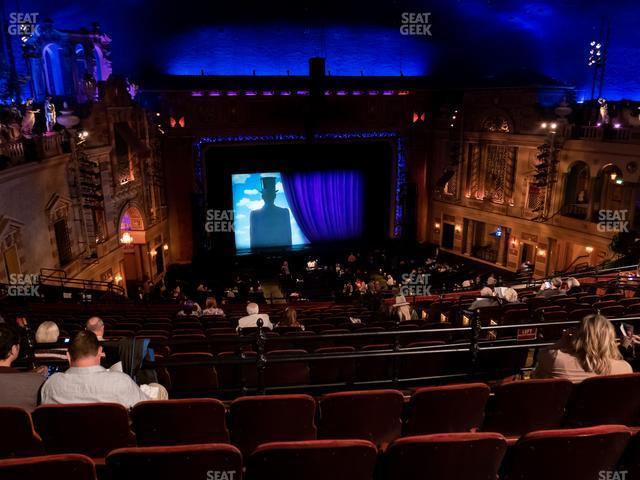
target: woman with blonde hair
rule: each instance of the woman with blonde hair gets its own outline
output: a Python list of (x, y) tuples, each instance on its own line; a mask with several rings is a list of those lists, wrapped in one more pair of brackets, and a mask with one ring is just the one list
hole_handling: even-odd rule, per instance
[(536, 378), (565, 378), (575, 383), (579, 383), (587, 378), (600, 375), (610, 375), (632, 373), (631, 365), (623, 360), (617, 344), (615, 328), (607, 318), (601, 315), (591, 314), (583, 318), (574, 334), (565, 334), (558, 344), (546, 350), (542, 350), (539, 355), (538, 364), (532, 376)]
[[(58, 342), (60, 333), (58, 325), (52, 321), (44, 321), (37, 328), (35, 335), (36, 344), (54, 344)], [(67, 358), (66, 354), (67, 350), (66, 348), (58, 348), (40, 349), (40, 348), (35, 351), (35, 357), (42, 361), (51, 360), (66, 360)]]

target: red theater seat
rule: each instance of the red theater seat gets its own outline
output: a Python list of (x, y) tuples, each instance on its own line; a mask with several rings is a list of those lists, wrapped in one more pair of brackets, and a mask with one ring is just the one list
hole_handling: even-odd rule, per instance
[(567, 412), (564, 425), (569, 428), (583, 427), (606, 424), (639, 425), (640, 407), (640, 373), (631, 374), (593, 377), (587, 379), (575, 386), (573, 394), (567, 407)]
[(230, 480), (240, 480), (242, 476), (242, 456), (239, 450), (231, 445), (211, 443), (181, 446), (126, 448), (116, 450), (109, 454), (106, 460), (108, 470), (114, 480), (140, 480), (144, 479), (161, 480), (210, 480), (223, 478)]
[(229, 433), (226, 427), (225, 420), (226, 414), (224, 404), (217, 399), (191, 399), (139, 402), (132, 410), (131, 415), (133, 428), (136, 434), (138, 446), (162, 446), (203, 443), (225, 443), (229, 441)]
[[(310, 362), (311, 380), (313, 384), (326, 384), (346, 382), (352, 382), (355, 375), (355, 361), (352, 359), (343, 359), (319, 360)], [(337, 346), (335, 347), (325, 347), (319, 348), (313, 353), (320, 354), (344, 354), (355, 353), (355, 348), (352, 346)]]
[(509, 453), (502, 467), (503, 471), (502, 480), (565, 480), (570, 479), (581, 480), (607, 478), (602, 476), (602, 472), (613, 471), (630, 439), (631, 431), (626, 427), (618, 425), (605, 425), (596, 427), (574, 429), (541, 431), (530, 433), (521, 438)]
[(44, 450), (41, 439), (36, 433), (34, 429), (31, 417), (28, 412), (18, 407), (8, 406), (0, 407), (0, 423), (4, 432), (10, 432), (10, 434), (0, 435), (0, 458), (7, 458), (37, 456), (43, 454)]
[[(185, 391), (197, 391), (214, 390), (218, 388), (218, 378), (216, 368), (212, 365), (186, 365), (182, 366), (173, 366), (168, 369), (171, 377), (172, 390)], [(213, 355), (206, 352), (201, 352), (197, 353), (175, 353), (170, 356), (168, 360), (177, 361), (186, 361), (184, 362), (203, 360), (208, 360), (213, 359)]]
[(405, 429), (405, 435), (421, 435), (435, 433), (469, 432), (480, 427), (484, 417), (484, 409), (491, 390), (486, 384), (478, 383), (418, 388), (411, 397), (409, 407), (409, 412)]
[(0, 478), (4, 480), (34, 480), (38, 479), (47, 480), (96, 480), (96, 475), (95, 466), (91, 459), (83, 455), (73, 454), (66, 455), (54, 455), (6, 460), (0, 460)]
[(266, 386), (284, 386), (307, 385), (310, 383), (310, 371), (307, 361), (298, 361), (269, 363), (269, 360), (275, 357), (280, 357), (290, 355), (303, 355), (307, 354), (307, 350), (297, 349), (289, 350), (274, 350), (266, 354), (267, 362), (267, 366), (265, 370), (265, 380)]
[(532, 380), (505, 383), (494, 388), (494, 395), (489, 401), (486, 411), (487, 417), (481, 429), (488, 432), (498, 432), (506, 436), (517, 437), (536, 430), (547, 430), (561, 427), (566, 405), (573, 389), (573, 385), (570, 381), (562, 379), (530, 379)]
[(336, 439), (342, 439), (355, 438), (368, 440), (374, 443), (380, 448), (385, 449), (388, 444), (401, 435), (402, 424), (401, 418), (404, 402), (403, 394), (396, 390), (373, 390), (371, 391), (339, 392), (328, 394), (321, 398), (318, 405), (319, 411), (319, 438)]
[(386, 451), (386, 480), (433, 479), (495, 480), (503, 457), (507, 447), (506, 441), (502, 435), (495, 433), (449, 433), (407, 437), (396, 440)]
[(129, 427), (129, 419), (127, 410), (122, 405), (111, 403), (95, 403), (97, 404), (45, 405), (36, 408), (32, 415), (36, 430), (41, 436), (47, 453), (55, 454), (60, 453), (77, 453), (89, 456), (99, 462), (113, 449), (135, 445), (135, 437)]
[(232, 443), (237, 446), (245, 456), (249, 456), (258, 445), (269, 442), (284, 441), (312, 440), (316, 438), (316, 427), (314, 422), (316, 406), (314, 399), (307, 395), (268, 395), (266, 396), (242, 397), (232, 401), (230, 408), (230, 427)]
[(364, 440), (317, 440), (301, 442), (276, 442), (259, 446), (250, 457), (248, 463), (247, 480), (372, 480), (376, 463), (377, 451), (374, 444)]

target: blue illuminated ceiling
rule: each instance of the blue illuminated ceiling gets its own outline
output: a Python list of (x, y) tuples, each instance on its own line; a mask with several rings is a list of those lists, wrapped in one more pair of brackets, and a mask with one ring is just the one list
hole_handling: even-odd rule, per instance
[[(109, 2), (81, 2), (77, 0), (21, 0), (19, 8), (52, 17), (59, 28), (77, 28), (97, 20), (113, 38), (113, 59), (115, 72), (141, 77), (157, 72), (179, 74), (239, 75), (267, 75), (306, 74), (308, 57), (325, 55), (331, 75), (434, 75), (457, 82), (483, 77), (497, 77), (506, 73), (532, 71), (578, 87), (578, 98), (590, 94), (592, 73), (586, 66), (587, 44), (598, 37), (602, 17), (606, 14), (611, 23), (609, 58), (605, 74), (604, 96), (612, 100), (623, 98), (640, 100), (640, 30), (636, 27), (640, 12), (640, 2), (629, 0), (606, 2), (591, 0), (550, 0), (528, 1), (504, 0), (402, 0), (390, 1), (345, 0), (267, 2), (254, 0), (239, 2), (163, 2), (148, 0), (113, 0)], [(401, 12), (431, 12), (433, 37), (406, 37), (399, 34)]]

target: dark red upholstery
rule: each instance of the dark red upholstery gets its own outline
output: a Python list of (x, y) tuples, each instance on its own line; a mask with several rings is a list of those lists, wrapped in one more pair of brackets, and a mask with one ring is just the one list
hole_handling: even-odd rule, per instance
[[(218, 381), (217, 372), (214, 366), (210, 365), (182, 365), (168, 368), (171, 378), (171, 384), (172, 390), (183, 391), (201, 391), (214, 390), (218, 388)], [(212, 359), (214, 355), (204, 352), (192, 353), (175, 353), (168, 358), (173, 361), (192, 361)]]
[(0, 458), (26, 457), (44, 454), (44, 450), (40, 436), (35, 433), (31, 417), (28, 412), (18, 407), (8, 406), (2, 406), (0, 409), (0, 425), (2, 425), (2, 429), (6, 434), (0, 436)]
[(604, 425), (603, 426), (575, 429), (542, 431), (530, 433), (521, 438), (510, 451), (504, 463), (502, 480), (539, 480), (596, 479), (601, 478), (600, 472), (613, 471), (631, 437), (631, 431), (626, 427), (618, 425)]
[(567, 412), (564, 425), (569, 428), (608, 424), (639, 425), (638, 420), (640, 413), (640, 395), (631, 392), (640, 392), (640, 374), (628, 374), (624, 375), (601, 376), (589, 378), (577, 385), (567, 407)]
[(93, 404), (51, 405), (41, 406), (35, 409), (32, 415), (36, 430), (43, 439), (45, 450), (49, 453), (79, 453), (95, 458), (102, 458), (113, 449), (135, 445), (135, 437), (129, 427), (129, 419), (127, 410), (121, 404), (107, 403)]
[(630, 480), (640, 478), (640, 433), (636, 432), (631, 438), (622, 457), (618, 463), (617, 470), (620, 471), (627, 471), (627, 478)]
[[(356, 378), (360, 381), (372, 381), (389, 379), (391, 375), (391, 368), (392, 362), (391, 357), (374, 357), (372, 358), (360, 358), (356, 360)], [(360, 352), (370, 352), (388, 350), (392, 349), (392, 344), (376, 344), (374, 345), (366, 345), (361, 348)]]
[(274, 350), (266, 354), (267, 362), (267, 366), (265, 370), (265, 380), (266, 386), (284, 386), (307, 385), (310, 383), (310, 372), (308, 364), (306, 361), (269, 363), (268, 360), (274, 357), (292, 355), (303, 355), (307, 354), (307, 350), (297, 349), (289, 350)]
[(225, 422), (225, 408), (223, 403), (216, 399), (191, 399), (139, 402), (132, 410), (131, 414), (132, 424), (139, 446), (162, 446), (204, 443), (225, 443), (229, 441), (229, 434)]
[(570, 381), (562, 379), (530, 379), (532, 380), (505, 383), (494, 388), (494, 396), (490, 398), (486, 411), (487, 416), (482, 428), (486, 432), (498, 432), (506, 436), (520, 436), (533, 431), (557, 428), (561, 428), (566, 406), (574, 386)]
[(301, 442), (276, 442), (259, 446), (250, 457), (248, 463), (247, 480), (372, 480), (376, 462), (377, 452), (374, 444), (364, 440), (317, 440)]
[[(311, 378), (312, 383), (317, 384), (327, 384), (353, 381), (355, 374), (355, 363), (353, 359), (338, 359), (336, 360), (320, 360), (310, 362)], [(337, 346), (335, 347), (325, 347), (319, 348), (313, 353), (322, 354), (327, 354), (354, 353), (356, 349), (352, 346)]]
[(405, 437), (397, 440), (389, 446), (386, 455), (387, 480), (436, 479), (495, 480), (507, 446), (506, 441), (502, 435), (495, 433), (450, 433)]
[[(113, 479), (122, 480), (140, 480), (144, 479), (163, 480), (205, 480), (216, 478), (222, 478), (240, 480), (242, 471), (242, 456), (239, 450), (232, 445), (211, 443), (168, 447), (146, 447), (117, 449), (107, 456), (106, 462)], [(220, 472), (217, 477), (214, 472)]]
[(314, 399), (307, 395), (268, 395), (264, 396), (242, 397), (232, 401), (230, 408), (230, 427), (232, 443), (242, 451), (244, 456), (248, 457), (258, 445), (269, 442), (286, 441), (312, 440), (316, 438), (315, 415), (316, 405)]
[(14, 459), (0, 460), (0, 479), (7, 480), (34, 480), (38, 479), (47, 480), (96, 480), (96, 475), (95, 466), (91, 459), (83, 455), (73, 454), (66, 455), (54, 455)]
[(373, 390), (368, 391), (340, 392), (328, 394), (321, 398), (318, 405), (319, 411), (319, 438), (336, 439), (358, 438), (368, 440), (376, 444), (380, 448), (386, 448), (388, 444), (401, 435), (402, 425), (401, 417), (404, 403), (404, 398), (401, 392), (394, 390)]
[(406, 435), (420, 435), (434, 433), (469, 432), (480, 427), (484, 417), (484, 410), (490, 391), (489, 387), (485, 384), (479, 383), (419, 388), (415, 391), (410, 400), (408, 417), (405, 431)]

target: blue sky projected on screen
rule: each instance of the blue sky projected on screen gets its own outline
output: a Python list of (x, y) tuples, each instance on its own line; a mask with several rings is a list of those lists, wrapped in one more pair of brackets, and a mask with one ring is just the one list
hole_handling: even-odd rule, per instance
[[(262, 208), (264, 204), (261, 195), (261, 177), (275, 177), (277, 190), (275, 204), (276, 206), (290, 209), (284, 192), (280, 172), (262, 172), (264, 173), (241, 174), (232, 174), (232, 185), (234, 220), (235, 241), (237, 249), (250, 249), (250, 226), (249, 219), (251, 211)], [(309, 243), (299, 227), (293, 215), (291, 217), (292, 245), (301, 245)]]

